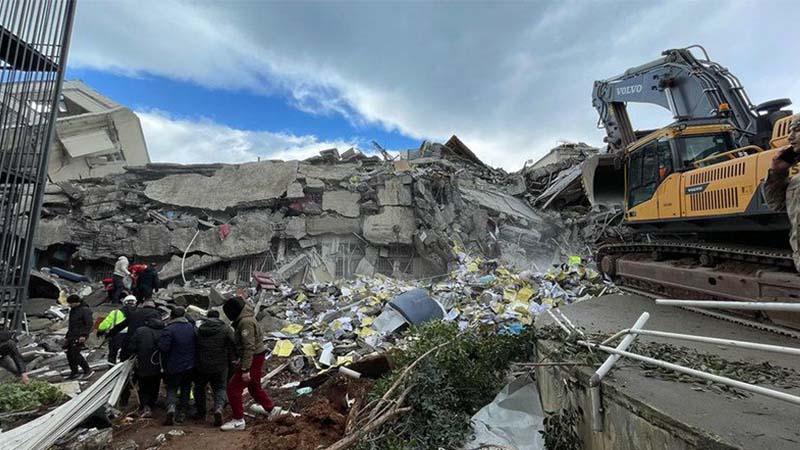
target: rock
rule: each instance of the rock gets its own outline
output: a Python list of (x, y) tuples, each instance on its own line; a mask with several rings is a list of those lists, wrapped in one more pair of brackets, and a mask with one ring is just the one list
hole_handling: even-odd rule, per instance
[(121, 441), (114, 443), (113, 450), (138, 450), (139, 448), (138, 444), (132, 439)]
[(301, 199), (305, 197), (304, 190), (302, 184), (298, 183), (299, 182), (294, 182), (289, 185), (287, 190), (286, 199)]
[(306, 219), (303, 217), (291, 217), (287, 220), (284, 232), (287, 235), (292, 237), (297, 240), (299, 240), (306, 236)]
[(305, 192), (312, 193), (322, 192), (325, 188), (325, 184), (322, 180), (315, 178), (306, 178), (306, 184), (304, 190)]
[(338, 212), (342, 216), (354, 218), (360, 216), (360, 208), (358, 204), (360, 198), (360, 194), (347, 191), (327, 191), (323, 193), (322, 210)]
[(369, 241), (376, 244), (390, 244), (394, 243), (409, 244), (413, 243), (413, 235), (416, 229), (414, 210), (410, 208), (397, 206), (386, 206), (381, 214), (365, 217), (363, 228), (363, 235)]

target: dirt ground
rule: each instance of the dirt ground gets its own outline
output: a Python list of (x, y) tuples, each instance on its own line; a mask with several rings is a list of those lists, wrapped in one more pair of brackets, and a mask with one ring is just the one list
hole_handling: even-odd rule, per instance
[[(354, 380), (340, 375), (329, 380), (306, 396), (295, 397), (292, 390), (270, 390), (270, 393), (282, 409), (301, 414), (297, 416), (286, 415), (270, 420), (263, 418), (246, 417), (247, 429), (243, 432), (223, 432), (211, 425), (210, 416), (206, 423), (198, 423), (188, 419), (180, 425), (166, 426), (162, 424), (166, 411), (157, 408), (152, 419), (125, 418), (114, 428), (114, 443), (134, 440), (142, 450), (159, 445), (158, 436), (163, 434), (166, 440), (158, 450), (314, 450), (321, 446), (326, 446), (335, 442), (343, 436), (350, 404), (357, 398), (364, 397), (374, 383), (370, 380)], [(177, 436), (168, 435), (170, 431), (178, 431)]]

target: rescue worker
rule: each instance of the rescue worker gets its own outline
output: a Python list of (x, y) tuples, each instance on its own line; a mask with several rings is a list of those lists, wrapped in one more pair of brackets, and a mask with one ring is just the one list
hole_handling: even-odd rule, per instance
[(769, 173), (763, 185), (762, 191), (766, 201), (770, 208), (776, 211), (786, 210), (791, 225), (790, 232), (790, 244), (793, 251), (793, 257), (797, 270), (800, 271), (800, 177), (790, 175), (790, 168), (800, 161), (800, 114), (796, 114), (791, 119), (788, 138), (790, 146), (777, 154), (773, 159)]
[[(123, 300), (123, 305), (120, 309), (116, 309), (110, 312), (98, 326), (97, 331), (98, 337), (102, 337), (132, 314), (136, 307), (137, 300), (135, 296), (131, 295), (127, 295)], [(112, 337), (108, 338), (109, 353), (107, 358), (109, 363), (113, 365), (117, 363), (117, 358), (127, 339), (127, 329), (124, 329)]]
[(159, 318), (151, 317), (146, 320), (145, 325), (138, 328), (135, 333), (129, 340), (129, 348), (131, 352), (137, 359), (135, 373), (139, 398), (139, 417), (144, 418), (152, 417), (152, 410), (155, 406), (158, 398), (162, 374), (161, 369), (159, 349), (158, 345), (160, 337), (165, 327), (164, 322)]
[(67, 302), (70, 308), (68, 320), (68, 330), (65, 337), (65, 342), (64, 346), (71, 371), (68, 379), (74, 379), (79, 376), (78, 367), (82, 368), (84, 380), (90, 378), (93, 373), (87, 361), (81, 353), (93, 327), (93, 316), (92, 311), (80, 296), (73, 294), (67, 297)]
[(261, 380), (267, 347), (263, 339), (263, 335), (259, 325), (255, 318), (253, 307), (246, 303), (243, 298), (236, 296), (223, 303), (223, 311), (233, 325), (236, 344), (237, 355), (239, 362), (235, 365), (227, 390), (228, 399), (231, 406), (233, 419), (220, 427), (224, 431), (240, 431), (245, 429), (242, 392), (246, 388), (256, 403), (250, 408), (251, 412), (262, 415), (268, 415), (274, 407), (274, 403), (262, 386)]
[(236, 358), (236, 346), (233, 329), (220, 319), (219, 311), (213, 310), (207, 312), (207, 317), (197, 330), (196, 356), (194, 387), (194, 394), (196, 409), (196, 419), (204, 422), (206, 414), (206, 388), (210, 384), (213, 395), (213, 409), (214, 425), (218, 427), (222, 425), (222, 413), (226, 398), (226, 391), (228, 367)]
[(190, 401), (193, 371), (195, 363), (196, 338), (194, 325), (185, 317), (185, 308), (178, 306), (171, 311), (169, 322), (159, 338), (159, 350), (165, 363), (164, 365), (166, 392), (167, 415), (164, 424), (169, 426), (183, 421), (188, 410)]
[(26, 364), (16, 344), (15, 336), (13, 331), (4, 330), (0, 330), (0, 364), (14, 375), (19, 376), (24, 384), (29, 384), (29, 379), (26, 370)]
[(116, 262), (112, 278), (113, 280), (113, 290), (112, 301), (114, 303), (119, 303), (123, 291), (126, 290), (125, 283), (125, 279), (130, 279), (129, 264), (127, 257), (121, 255)]
[(160, 282), (155, 263), (151, 263), (145, 267), (145, 268), (138, 276), (136, 287), (136, 295), (139, 299), (141, 301), (152, 298), (153, 294), (159, 290), (160, 286)]

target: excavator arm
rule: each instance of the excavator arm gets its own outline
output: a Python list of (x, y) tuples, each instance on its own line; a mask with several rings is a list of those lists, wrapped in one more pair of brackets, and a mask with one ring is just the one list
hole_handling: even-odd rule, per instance
[[(627, 113), (627, 103), (642, 103), (658, 105), (670, 111), (677, 122), (688, 122), (699, 119), (718, 119), (734, 126), (736, 143), (742, 146), (753, 144), (763, 146), (768, 142), (774, 122), (789, 113), (779, 109), (792, 103), (787, 99), (776, 100), (754, 107), (737, 78), (719, 64), (710, 60), (702, 46), (694, 46), (681, 49), (671, 49), (663, 52), (660, 58), (640, 66), (631, 68), (618, 76), (595, 82), (593, 92), (593, 105), (599, 113), (599, 126), (605, 128), (607, 135), (605, 139), (611, 153), (619, 152), (637, 139)], [(694, 47), (701, 48), (705, 58), (699, 59), (689, 50)]]

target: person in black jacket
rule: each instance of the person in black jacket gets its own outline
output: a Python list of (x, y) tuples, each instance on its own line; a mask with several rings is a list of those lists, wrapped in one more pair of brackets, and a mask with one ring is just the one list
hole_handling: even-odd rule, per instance
[[(193, 373), (195, 363), (196, 337), (194, 325), (187, 320), (184, 307), (177, 306), (171, 311), (170, 320), (159, 338), (159, 347), (165, 366), (165, 375), (167, 414), (164, 425), (172, 425), (176, 422), (182, 422), (188, 410), (190, 401)], [(178, 408), (175, 403), (179, 403)]]
[(194, 395), (196, 407), (196, 419), (204, 421), (206, 414), (206, 387), (210, 384), (213, 394), (213, 402), (214, 426), (222, 426), (222, 412), (226, 400), (227, 374), (229, 364), (234, 361), (236, 353), (236, 344), (233, 329), (222, 321), (218, 311), (212, 310), (207, 313), (207, 318), (200, 326), (197, 331)]
[(161, 369), (159, 357), (158, 341), (165, 326), (162, 320), (158, 318), (151, 318), (146, 321), (145, 326), (137, 328), (135, 335), (130, 338), (130, 350), (137, 359), (135, 374), (137, 381), (139, 396), (140, 417), (145, 418), (152, 417), (152, 410), (155, 406), (159, 393), (161, 377)]
[[(0, 365), (6, 368), (15, 375), (19, 376), (24, 384), (29, 384), (29, 379), (26, 370), (26, 365), (24, 360), (17, 347), (13, 331), (0, 330)], [(6, 359), (10, 359), (11, 364), (7, 364)]]
[(151, 299), (154, 292), (157, 292), (160, 288), (160, 282), (155, 263), (151, 263), (146, 268), (146, 269), (139, 274), (136, 286), (136, 290), (135, 294), (138, 298), (140, 302)]
[[(132, 311), (124, 320), (113, 327), (108, 333), (109, 337), (113, 337), (127, 329), (126, 336), (123, 340), (120, 355), (120, 361), (124, 361), (131, 358), (133, 355), (130, 344), (131, 339), (139, 328), (144, 326), (149, 319), (162, 319), (161, 311), (157, 308), (154, 302), (151, 300), (145, 302), (137, 308)], [(127, 407), (130, 396), (130, 383), (127, 382), (120, 395), (120, 406)]]
[(79, 365), (83, 371), (85, 379), (89, 378), (93, 373), (88, 363), (81, 353), (84, 348), (85, 343), (92, 330), (93, 324), (93, 314), (90, 308), (78, 295), (72, 294), (67, 299), (70, 310), (68, 321), (68, 330), (66, 334), (64, 346), (71, 371), (69, 378), (72, 379), (79, 377), (78, 369)]

